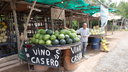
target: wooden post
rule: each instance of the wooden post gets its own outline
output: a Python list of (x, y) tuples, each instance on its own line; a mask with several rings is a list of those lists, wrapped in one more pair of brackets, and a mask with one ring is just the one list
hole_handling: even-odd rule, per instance
[(66, 19), (62, 20), (64, 21), (64, 27), (68, 27), (66, 25)]
[(45, 29), (48, 29), (47, 19), (45, 18), (44, 17)]
[(123, 28), (123, 25), (125, 18), (122, 18), (120, 30)]
[(98, 19), (98, 26), (100, 26), (100, 19)]
[(17, 41), (18, 52), (18, 54), (20, 50), (19, 46), (20, 48), (20, 39), (18, 26), (17, 19), (16, 9), (15, 2), (14, 0), (13, 0), (11, 1), (10, 2), (11, 8), (13, 13), (14, 19), (14, 21), (15, 25), (14, 23), (16, 33)]
[(80, 27), (80, 24), (78, 20), (77, 19), (78, 24), (78, 28), (77, 29), (81, 28)]
[(88, 20), (89, 17), (87, 15), (87, 23), (88, 25), (87, 25), (89, 29), (89, 19)]
[(112, 20), (112, 34), (113, 36), (114, 28), (114, 20)]
[(27, 20), (25, 24), (24, 35), (24, 37), (21, 43), (20, 48), (21, 49), (24, 43), (25, 37), (27, 37), (27, 30), (26, 32), (28, 24), (31, 17), (31, 15), (33, 11), (36, 4), (36, 1), (38, 0), (35, 0), (32, 6), (28, 16)]
[(54, 23), (53, 19), (51, 19), (52, 29), (54, 32)]

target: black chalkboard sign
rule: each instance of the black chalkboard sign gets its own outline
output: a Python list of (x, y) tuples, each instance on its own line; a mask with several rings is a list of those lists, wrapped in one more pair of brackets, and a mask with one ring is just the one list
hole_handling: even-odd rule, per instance
[(60, 63), (60, 61), (61, 51), (59, 50), (52, 50), (46, 49), (48, 48), (42, 45), (37, 45), (33, 46), (27, 45), (26, 46), (24, 49), (27, 59), (28, 62), (34, 64), (46, 66), (55, 67), (59, 67)]
[(75, 46), (72, 46), (71, 49), (71, 63), (74, 63), (80, 61), (82, 57), (82, 47), (81, 43)]

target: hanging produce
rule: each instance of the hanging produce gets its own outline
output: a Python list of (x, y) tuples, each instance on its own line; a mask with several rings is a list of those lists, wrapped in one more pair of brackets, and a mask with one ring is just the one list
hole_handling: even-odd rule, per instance
[(77, 35), (75, 30), (73, 29), (65, 29), (58, 31), (57, 30), (55, 31), (49, 30), (39, 29), (37, 33), (33, 35), (34, 36), (30, 39), (30, 43), (34, 44), (47, 45), (51, 46), (54, 45), (63, 45), (75, 43), (80, 41), (80, 39), (78, 35)]

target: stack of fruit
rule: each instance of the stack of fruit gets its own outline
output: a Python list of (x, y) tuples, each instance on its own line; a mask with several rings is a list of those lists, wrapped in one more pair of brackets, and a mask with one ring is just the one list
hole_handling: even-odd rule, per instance
[(55, 32), (51, 30), (49, 30), (39, 29), (37, 33), (31, 38), (30, 42), (35, 44), (46, 45), (60, 45), (71, 44), (77, 42), (81, 41), (80, 40), (79, 36), (77, 35), (75, 30), (73, 29), (64, 29), (59, 31), (55, 31)]
[(96, 35), (105, 34), (105, 31), (103, 30), (98, 26), (94, 26), (93, 29), (90, 30), (91, 35)]
[(6, 33), (6, 29), (7, 27), (5, 23), (4, 22), (0, 22), (0, 43), (6, 42), (8, 37), (7, 37)]
[(109, 51), (108, 45), (107, 47), (108, 42), (104, 37), (101, 41), (102, 49), (104, 51)]
[(6, 42), (8, 37), (7, 37), (5, 33), (1, 33), (0, 36), (0, 43)]

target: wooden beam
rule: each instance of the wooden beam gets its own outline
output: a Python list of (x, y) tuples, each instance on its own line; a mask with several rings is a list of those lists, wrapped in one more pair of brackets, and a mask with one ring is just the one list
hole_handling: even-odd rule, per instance
[[(34, 6), (41, 7), (51, 8), (51, 5), (41, 4), (37, 4)], [(64, 9), (64, 10), (69, 11), (73, 13), (85, 15), (86, 15), (88, 14), (77, 12), (78, 11), (73, 11), (68, 9)], [(25, 4), (32, 5), (32, 3), (30, 3), (23, 1), (19, 1), (16, 3)], [(54, 8), (61, 9), (63, 9), (55, 6), (52, 6)]]
[(20, 63), (18, 59), (18, 55), (16, 54), (17, 55), (13, 55), (2, 58), (0, 58), (0, 72), (8, 69), (14, 67), (18, 65), (20, 65)]
[[(83, 15), (87, 15), (87, 14), (75, 11), (67, 9), (64, 9), (65, 10), (76, 14)], [(34, 6), (40, 7), (51, 8), (51, 5), (41, 4), (37, 4)], [(32, 3), (30, 3), (20, 0), (16, 1), (17, 4), (23, 4), (32, 5)], [(54, 8), (61, 9), (63, 8), (55, 7), (57, 6), (52, 6)], [(9, 1), (11, 0), (7, 0)]]
[(14, 0), (10, 1), (11, 8), (13, 13), (14, 19), (15, 26), (14, 24), (16, 32), (17, 41), (18, 53), (19, 51), (20, 43), (20, 39), (18, 26), (17, 17), (16, 10), (15, 1)]
[[(2, 1), (11, 2), (13, 0), (0, 0)], [(18, 1), (24, 1), (22, 0), (15, 0)]]
[(90, 10), (101, 9), (99, 8), (91, 8), (89, 9), (81, 9), (82, 11), (86, 11)]
[(87, 7), (94, 6), (92, 5), (87, 5), (89, 6), (83, 6), (77, 7), (75, 8), (80, 8)]
[(36, 1), (38, 0), (35, 0), (33, 4), (31, 9), (27, 18), (27, 20), (25, 24), (24, 33), (24, 37), (21, 43), (20, 48), (21, 49), (27, 36), (27, 28), (29, 21), (31, 17), (31, 15), (33, 11), (36, 4)]
[(14, 55), (9, 56), (2, 58), (0, 58), (0, 65), (9, 61), (16, 60), (18, 60), (18, 55), (16, 54)]
[[(10, 65), (8, 64), (8, 66), (5, 67), (0, 69), (0, 72), (5, 71), (6, 70), (20, 65), (20, 63), (18, 63), (16, 61), (13, 61), (14, 62), (13, 64), (10, 64)], [(8, 63), (9, 63), (9, 62)]]
[[(34, 4), (23, 1), (17, 1), (16, 3), (19, 4), (23, 4), (32, 5)], [(50, 6), (49, 5), (41, 4), (37, 4), (34, 6), (40, 7), (44, 7), (49, 8)]]

